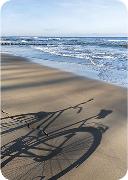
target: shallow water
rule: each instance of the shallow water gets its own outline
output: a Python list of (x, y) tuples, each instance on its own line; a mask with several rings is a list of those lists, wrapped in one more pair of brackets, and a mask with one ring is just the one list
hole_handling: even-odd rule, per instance
[(34, 62), (38, 63), (52, 67), (58, 68), (67, 71), (72, 72), (78, 75), (85, 76), (121, 86), (128, 87), (127, 74), (127, 58), (128, 60), (127, 52), (127, 48), (128, 42), (127, 38), (113, 38), (109, 37), (105, 38), (106, 37), (88, 38), (81, 38), (71, 37), (73, 38), (66, 37), (68, 38), (60, 37), (61, 38), (43, 37), (2, 37), (1, 41), (2, 45), (1, 52), (6, 52), (21, 56), (30, 58)]

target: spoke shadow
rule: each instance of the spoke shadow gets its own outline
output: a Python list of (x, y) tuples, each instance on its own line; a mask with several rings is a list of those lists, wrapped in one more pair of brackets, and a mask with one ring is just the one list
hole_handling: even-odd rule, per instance
[[(29, 129), (28, 133), (6, 144), (1, 147), (1, 158), (2, 160), (1, 167), (4, 168), (12, 162), (14, 163), (18, 157), (19, 159), (26, 158), (29, 165), (31, 159), (34, 163), (34, 166), (26, 166), (22, 167), (22, 173), (16, 176), (16, 180), (21, 179), (29, 179), (30, 177), (34, 180), (39, 179), (46, 179), (53, 180), (59, 178), (74, 168), (79, 166), (93, 153), (100, 143), (102, 138), (102, 134), (108, 129), (108, 126), (96, 122), (90, 124), (86, 121), (93, 119), (101, 119), (107, 116), (112, 113), (112, 110), (101, 109), (97, 115), (89, 117), (59, 129), (49, 132), (48, 136), (44, 135), (44, 130), (50, 126), (61, 114), (67, 110), (72, 108), (76, 109), (76, 113), (81, 113), (84, 104), (93, 100), (91, 99), (87, 101), (79, 104), (75, 106), (66, 108), (55, 112), (45, 112), (31, 113), (14, 116), (2, 118), (2, 127), (3, 129), (2, 134), (5, 135), (14, 131), (24, 128), (24, 127)], [(74, 124), (79, 126), (77, 128), (73, 128)], [(47, 124), (42, 128), (41, 130), (43, 124)]]

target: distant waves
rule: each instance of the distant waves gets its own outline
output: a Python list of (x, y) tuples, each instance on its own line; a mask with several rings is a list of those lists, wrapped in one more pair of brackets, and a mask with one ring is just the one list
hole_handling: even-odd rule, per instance
[(127, 38), (104, 38), (106, 37), (100, 38), (77, 38), (73, 37), (67, 38), (62, 37), (58, 38), (48, 37), (25, 37), (12, 36), (8, 37), (2, 37), (0, 43), (2, 45), (36, 45), (46, 46), (51, 45), (52, 46), (59, 45), (66, 45), (73, 46), (77, 45), (84, 46), (93, 46), (110, 47), (118, 47), (127, 48), (128, 46), (128, 42)]
[(128, 45), (128, 41), (126, 37), (31, 37), (27, 36), (27, 37), (10, 36), (8, 37), (2, 37), (0, 42), (2, 46), (1, 47), (2, 51), (11, 53), (32, 59), (34, 62), (68, 71), (72, 72), (76, 74), (105, 81), (110, 83), (115, 84), (126, 87), (128, 87), (127, 76), (127, 67), (128, 53), (127, 49)]

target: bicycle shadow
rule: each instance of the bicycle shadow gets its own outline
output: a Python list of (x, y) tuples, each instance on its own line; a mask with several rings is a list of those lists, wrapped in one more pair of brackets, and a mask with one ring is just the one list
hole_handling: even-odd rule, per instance
[[(23, 172), (15, 179), (22, 179), (22, 176), (29, 180), (28, 174), (34, 177), (31, 179), (57, 179), (65, 174), (74, 168), (80, 165), (93, 153), (100, 143), (102, 138), (102, 135), (109, 127), (102, 124), (96, 123), (93, 126), (89, 124), (85, 126), (89, 120), (94, 119), (101, 119), (107, 116), (112, 113), (112, 110), (101, 109), (97, 115), (89, 117), (59, 129), (49, 132), (49, 136), (47, 136), (42, 132), (42, 126), (44, 131), (46, 129), (62, 115), (62, 113), (72, 108), (76, 109), (76, 113), (81, 113), (83, 107), (80, 107), (89, 102), (93, 100), (91, 100), (81, 103), (73, 107), (69, 107), (55, 112), (45, 112), (31, 113), (14, 116), (10, 117), (2, 118), (2, 126), (3, 128), (2, 134), (5, 135), (14, 131), (24, 128), (24, 127), (29, 129), (28, 133), (2, 146), (1, 151), (1, 159), (3, 160), (0, 167), (5, 168), (12, 160), (14, 164), (16, 158), (27, 158), (28, 160), (29, 168), (23, 165), (22, 170)], [(73, 128), (74, 124), (79, 126), (77, 128)], [(29, 159), (33, 160), (33, 164), (32, 162), (30, 166), (30, 163)], [(8, 122), (8, 118), (11, 120)], [(3, 122), (5, 120), (7, 122)], [(46, 124), (44, 128), (45, 122)]]

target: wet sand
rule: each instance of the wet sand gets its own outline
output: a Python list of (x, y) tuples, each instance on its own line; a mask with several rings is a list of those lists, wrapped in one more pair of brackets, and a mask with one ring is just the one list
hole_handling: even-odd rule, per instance
[[(81, 180), (113, 180), (118, 179), (124, 176), (126, 172), (126, 154), (127, 114), (127, 89), (120, 87), (104, 83), (99, 81), (77, 76), (71, 73), (61, 71), (30, 62), (24, 58), (14, 56), (7, 54), (2, 54), (2, 112), (2, 136), (1, 140), (2, 144), (2, 154), (3, 158), (2, 163), (2, 173), (10, 180), (26, 179), (27, 180), (32, 178), (37, 179), (55, 179), (70, 180), (74, 179)], [(48, 133), (49, 137), (48, 137), (41, 132), (41, 128)], [(51, 148), (50, 155), (46, 151), (47, 147)], [(54, 151), (55, 147), (57, 147), (57, 151)], [(86, 153), (87, 146), (89, 151)], [(89, 135), (91, 138), (87, 139)], [(54, 175), (59, 174), (58, 177)]]

